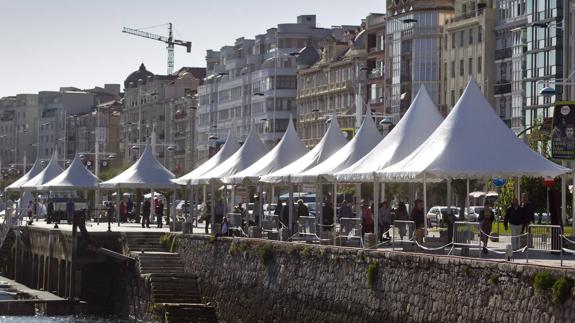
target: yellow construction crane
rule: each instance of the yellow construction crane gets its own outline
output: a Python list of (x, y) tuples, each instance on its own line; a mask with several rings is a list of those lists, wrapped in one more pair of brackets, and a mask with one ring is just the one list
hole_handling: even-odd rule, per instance
[(168, 57), (168, 61), (167, 74), (172, 74), (174, 70), (174, 45), (185, 46), (188, 53), (192, 52), (191, 51), (191, 42), (173, 39), (173, 30), (172, 23), (168, 23), (168, 32), (169, 36), (162, 36), (150, 33), (142, 30), (131, 28), (124, 27), (122, 32), (129, 34), (146, 38), (152, 39), (163, 42), (167, 44)]

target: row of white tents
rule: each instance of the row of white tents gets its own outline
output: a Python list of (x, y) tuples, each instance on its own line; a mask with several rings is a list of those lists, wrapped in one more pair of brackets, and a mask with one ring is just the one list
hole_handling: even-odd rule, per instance
[[(291, 194), (293, 184), (310, 183), (317, 184), (374, 182), (374, 203), (377, 207), (377, 188), (381, 182), (422, 182), (435, 181), (458, 179), (488, 179), (496, 177), (505, 178), (527, 176), (553, 178), (572, 171), (546, 159), (531, 149), (500, 120), (484, 97), (475, 81), (470, 81), (456, 105), (444, 120), (424, 87), (421, 88), (404, 116), (386, 137), (382, 138), (368, 110), (359, 131), (349, 143), (343, 136), (335, 115), (321, 141), (309, 152), (298, 137), (291, 119), (283, 137), (272, 150), (267, 151), (253, 126), (241, 147), (232, 129), (225, 143), (216, 155), (189, 173), (178, 178), (158, 162), (152, 153), (151, 147), (147, 146), (137, 162), (116, 177), (102, 183), (84, 167), (77, 156), (67, 170), (63, 171), (54, 156), (44, 170), (37, 162), (28, 173), (6, 189), (24, 191), (66, 189), (168, 189), (174, 187), (174, 183), (188, 187), (218, 183), (233, 185), (257, 185), (260, 191), (263, 183), (289, 185)], [(293, 204), (290, 200), (290, 228)]]

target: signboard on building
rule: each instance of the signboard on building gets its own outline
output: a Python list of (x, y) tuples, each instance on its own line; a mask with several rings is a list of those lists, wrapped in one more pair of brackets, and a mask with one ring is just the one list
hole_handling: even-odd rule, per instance
[(553, 118), (553, 127), (551, 132), (552, 150), (552, 156), (554, 159), (575, 160), (575, 101), (561, 101), (555, 103)]

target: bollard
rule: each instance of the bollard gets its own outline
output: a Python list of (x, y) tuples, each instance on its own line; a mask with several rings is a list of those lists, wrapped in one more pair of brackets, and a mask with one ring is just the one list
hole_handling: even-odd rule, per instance
[(366, 233), (364, 236), (364, 244), (365, 248), (372, 248), (376, 246), (377, 242), (377, 241), (376, 237), (374, 233)]
[(262, 231), (260, 227), (256, 226), (252, 226), (248, 227), (248, 237), (251, 238), (262, 238)]

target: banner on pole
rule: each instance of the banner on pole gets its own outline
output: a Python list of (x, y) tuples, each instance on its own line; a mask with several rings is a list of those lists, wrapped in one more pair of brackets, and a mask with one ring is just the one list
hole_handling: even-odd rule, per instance
[(552, 156), (554, 159), (573, 160), (575, 159), (575, 101), (561, 101), (555, 103), (555, 106), (553, 116), (553, 128), (551, 132), (552, 150)]

